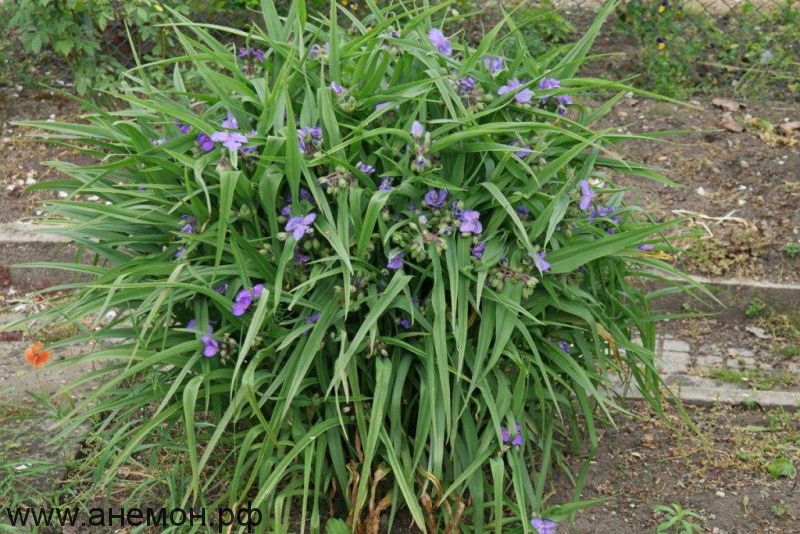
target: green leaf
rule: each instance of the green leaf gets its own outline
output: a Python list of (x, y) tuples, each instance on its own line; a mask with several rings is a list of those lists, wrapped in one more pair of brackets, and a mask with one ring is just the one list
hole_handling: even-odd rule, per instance
[(797, 473), (796, 469), (792, 461), (787, 458), (781, 457), (770, 462), (767, 466), (768, 473), (774, 478), (786, 477), (794, 479)]

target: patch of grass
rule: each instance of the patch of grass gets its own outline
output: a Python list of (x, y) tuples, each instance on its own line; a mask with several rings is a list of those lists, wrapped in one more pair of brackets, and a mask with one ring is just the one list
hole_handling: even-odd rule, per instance
[(690, 239), (682, 240), (678, 245), (680, 249), (679, 258), (684, 268), (688, 270), (711, 276), (722, 276), (739, 269), (743, 269), (754, 263), (767, 245), (766, 241), (754, 231), (740, 231), (717, 235), (712, 238), (699, 239), (695, 237)]
[(659, 533), (666, 532), (680, 532), (686, 534), (691, 534), (696, 531), (699, 532), (703, 530), (703, 526), (692, 520), (705, 521), (704, 517), (700, 515), (690, 508), (684, 508), (675, 502), (671, 506), (661, 505), (654, 506), (654, 510), (664, 516), (664, 520), (659, 524), (656, 531)]
[(639, 81), (643, 86), (661, 93), (679, 97), (713, 93), (733, 87), (734, 92), (743, 96), (758, 95), (771, 91), (791, 96), (800, 94), (800, 63), (796, 62), (798, 42), (795, 36), (800, 34), (800, 10), (795, 2), (785, 1), (769, 11), (760, 10), (748, 2), (723, 16), (715, 17), (704, 11), (686, 13), (680, 5), (634, 0), (620, 5), (618, 29), (638, 44), (635, 69), (643, 74)]
[(782, 387), (794, 386), (798, 381), (795, 375), (787, 371), (772, 371), (753, 369), (743, 371), (721, 368), (723, 369), (714, 369), (709, 372), (709, 377), (718, 380), (735, 384), (748, 384), (759, 390), (772, 390)]
[(800, 254), (800, 242), (788, 242), (784, 247), (784, 253), (791, 258), (797, 258)]
[(764, 310), (766, 306), (764, 302), (759, 299), (755, 298), (750, 301), (744, 313), (746, 316), (751, 318), (759, 316)]

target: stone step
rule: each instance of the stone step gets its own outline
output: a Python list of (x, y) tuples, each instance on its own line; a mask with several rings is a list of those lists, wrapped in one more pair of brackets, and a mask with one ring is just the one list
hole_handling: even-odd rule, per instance
[(52, 262), (74, 262), (77, 249), (61, 236), (47, 234), (42, 232), (46, 227), (29, 223), (17, 222), (6, 224), (0, 224), (0, 284), (3, 277), (8, 276), (10, 284), (17, 292), (42, 289), (52, 286), (70, 282), (76, 280), (76, 273), (53, 269), (35, 269), (15, 267), (16, 264), (47, 261)]
[(734, 318), (740, 318), (753, 300), (759, 300), (778, 310), (785, 312), (792, 310), (800, 310), (800, 284), (785, 283), (740, 279), (725, 279), (691, 276), (694, 281), (707, 287), (721, 303), (717, 303), (705, 295), (698, 293), (703, 301), (692, 298), (684, 294), (676, 294), (663, 297), (654, 302), (654, 308), (659, 311), (675, 313), (685, 313), (689, 309), (693, 311), (718, 314), (721, 319)]
[[(755, 403), (763, 407), (782, 407), (788, 409), (800, 409), (800, 392), (792, 391), (753, 390), (720, 386), (698, 385), (685, 385), (690, 380), (671, 380), (672, 384), (667, 384), (670, 391), (680, 398), (683, 403), (697, 405), (728, 404), (742, 404)], [(616, 383), (613, 388), (616, 392), (628, 399), (634, 399), (638, 400), (644, 398), (635, 386), (625, 387)]]
[[(724, 346), (712, 345), (713, 355), (706, 345), (667, 334), (659, 336), (656, 342), (656, 368), (668, 389), (686, 404), (739, 404), (753, 402), (766, 407), (781, 407), (800, 410), (800, 363), (783, 358), (773, 364), (763, 360), (770, 359), (771, 354), (758, 352), (745, 347), (736, 346), (736, 340)], [(617, 381), (612, 389), (630, 399), (642, 399), (641, 392), (633, 385), (627, 388)], [(754, 384), (746, 379), (748, 375), (764, 382)], [(714, 371), (721, 371), (737, 380), (722, 380), (725, 376)], [(781, 380), (776, 380), (776, 373), (781, 373)], [(774, 389), (755, 389), (770, 387)]]

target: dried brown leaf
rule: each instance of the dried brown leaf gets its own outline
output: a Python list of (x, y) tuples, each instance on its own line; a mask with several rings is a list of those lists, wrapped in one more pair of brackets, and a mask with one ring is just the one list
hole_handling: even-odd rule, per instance
[(744, 131), (743, 127), (735, 121), (731, 113), (727, 112), (722, 115), (722, 119), (720, 124), (722, 128), (731, 132), (736, 133), (740, 133)]
[(713, 105), (722, 109), (729, 112), (734, 112), (745, 106), (730, 99), (719, 98), (715, 98), (711, 100)]

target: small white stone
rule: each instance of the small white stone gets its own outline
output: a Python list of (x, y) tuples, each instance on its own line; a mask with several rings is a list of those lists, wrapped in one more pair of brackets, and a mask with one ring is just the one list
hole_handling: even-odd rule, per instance
[(722, 491), (718, 491), (714, 494), (718, 497), (725, 497), (725, 493)]
[(58, 193), (58, 197), (61, 198), (66, 198), (70, 195), (67, 192), (63, 191), (59, 191)]
[(703, 187), (701, 186), (699, 187), (698, 187), (696, 191), (698, 195), (704, 196), (705, 195), (705, 191)]

